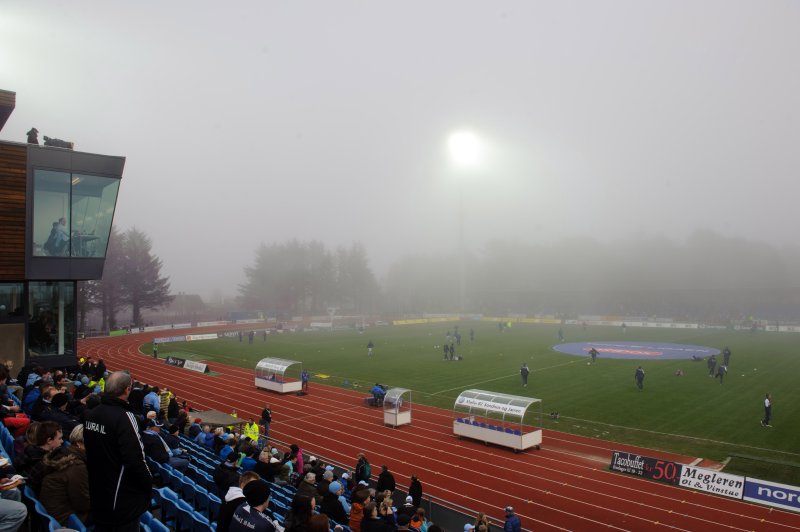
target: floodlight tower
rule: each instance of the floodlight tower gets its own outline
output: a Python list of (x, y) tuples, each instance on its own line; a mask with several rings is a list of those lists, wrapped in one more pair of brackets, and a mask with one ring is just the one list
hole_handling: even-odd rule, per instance
[[(452, 133), (448, 139), (448, 147), (451, 163), (457, 170), (459, 177), (463, 177), (467, 171), (473, 169), (479, 164), (482, 154), (482, 144), (477, 135), (470, 131), (465, 130)], [(465, 309), (466, 290), (465, 283), (465, 253), (464, 228), (463, 186), (459, 186), (459, 207), (458, 214), (459, 236), (459, 312), (463, 313)]]

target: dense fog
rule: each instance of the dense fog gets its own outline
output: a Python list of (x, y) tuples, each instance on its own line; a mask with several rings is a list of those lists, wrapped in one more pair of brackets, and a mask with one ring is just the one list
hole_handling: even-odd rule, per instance
[[(338, 249), (362, 249), (372, 276), (366, 283), (392, 312), (454, 309), (463, 256), (469, 309), (476, 311), (571, 311), (749, 313), (746, 302), (769, 314), (793, 308), (784, 288), (798, 287), (795, 206), (798, 195), (800, 75), (798, 68), (800, 4), (791, 1), (613, 2), (355, 2), (121, 3), (86, 0), (78, 4), (6, 0), (0, 18), (0, 88), (17, 92), (17, 106), (0, 137), (22, 142), (32, 125), (48, 136), (75, 142), (77, 150), (128, 157), (114, 223), (121, 230), (135, 227), (149, 236), (174, 293), (198, 294), (206, 299), (241, 296), (261, 247), (316, 241), (335, 257)], [(481, 151), (473, 165), (457, 165), (448, 150), (448, 137), (459, 130), (473, 131)], [(694, 302), (702, 292), (735, 294)], [(305, 298), (299, 306), (324, 307)], [(672, 310), (677, 299), (690, 308)]]

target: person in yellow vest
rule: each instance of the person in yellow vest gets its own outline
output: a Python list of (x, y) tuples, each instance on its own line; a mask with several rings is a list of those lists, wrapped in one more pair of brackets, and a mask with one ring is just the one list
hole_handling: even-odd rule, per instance
[(174, 396), (167, 386), (159, 393), (159, 419), (166, 419), (167, 411), (171, 398)]
[[(237, 411), (234, 409), (230, 415), (235, 418), (238, 418)], [(228, 430), (232, 432), (235, 426), (231, 425), (227, 427)]]
[(258, 425), (254, 422), (253, 418), (249, 418), (243, 429), (243, 436), (249, 437), (252, 442), (258, 443), (259, 439), (260, 429)]

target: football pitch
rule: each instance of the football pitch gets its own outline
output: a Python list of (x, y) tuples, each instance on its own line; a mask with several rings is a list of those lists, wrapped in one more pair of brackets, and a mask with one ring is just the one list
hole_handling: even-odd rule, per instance
[[(709, 376), (706, 362), (686, 359), (652, 360), (604, 358), (602, 352), (595, 365), (587, 365), (589, 357), (565, 354), (552, 350), (558, 342), (558, 326), (517, 324), (500, 332), (496, 323), (464, 321), (453, 323), (371, 327), (362, 333), (354, 330), (270, 334), (264, 342), (259, 334), (252, 345), (237, 338), (163, 344), (159, 355), (170, 354), (252, 368), (264, 356), (299, 360), (313, 375), (311, 382), (367, 390), (376, 383), (412, 389), (412, 402), (451, 408), (460, 391), (471, 388), (541, 398), (544, 427), (721, 461), (733, 457), (730, 468), (765, 468), (774, 479), (776, 470), (785, 470), (784, 482), (797, 478), (800, 460), (800, 357), (796, 351), (800, 338), (795, 334), (701, 329), (649, 329), (602, 327), (563, 326), (566, 342), (666, 342), (697, 345), (721, 350), (727, 345), (732, 351), (729, 371), (722, 384)], [(444, 361), (442, 346), (448, 331), (452, 334), (457, 324), (462, 337), (456, 351), (464, 360)], [(760, 426), (765, 393), (773, 394), (772, 429)], [(635, 386), (634, 371), (641, 364), (647, 374), (642, 392)], [(524, 362), (531, 369), (528, 386), (523, 388), (519, 370)], [(367, 342), (375, 343), (375, 356), (367, 357)], [(556, 422), (546, 415), (556, 410), (561, 416)], [(474, 330), (475, 340), (470, 342), (470, 329)]]

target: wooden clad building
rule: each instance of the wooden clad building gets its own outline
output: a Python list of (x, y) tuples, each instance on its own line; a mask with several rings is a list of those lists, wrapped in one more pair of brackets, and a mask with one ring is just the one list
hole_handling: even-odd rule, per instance
[[(78, 152), (68, 148), (44, 146), (31, 142), (0, 141), (0, 359), (12, 359), (17, 369), (25, 363), (53, 367), (74, 365), (77, 354), (77, 280), (101, 279), (109, 236), (125, 161), (124, 157), (110, 156)], [(5, 125), (15, 106), (15, 93), (0, 90), (0, 130)]]

